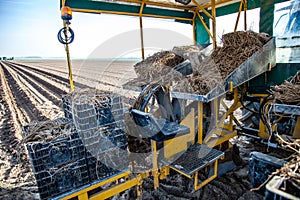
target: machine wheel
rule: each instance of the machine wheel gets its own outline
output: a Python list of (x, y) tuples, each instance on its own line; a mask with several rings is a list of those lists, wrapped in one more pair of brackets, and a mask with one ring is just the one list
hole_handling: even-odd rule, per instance
[[(241, 107), (242, 113), (242, 117), (241, 115), (240, 121), (247, 127), (257, 129), (259, 128), (259, 114), (252, 112), (248, 110), (243, 107)], [(260, 104), (258, 102), (254, 102), (248, 101), (246, 103), (245, 101), (245, 106), (248, 108), (257, 112), (259, 112)]]

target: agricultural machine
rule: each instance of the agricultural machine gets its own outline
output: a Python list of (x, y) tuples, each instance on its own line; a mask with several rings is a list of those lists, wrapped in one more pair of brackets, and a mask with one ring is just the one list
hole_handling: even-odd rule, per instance
[[(279, 85), (295, 76), (300, 69), (299, 49), (300, 43), (300, 7), (299, 1), (291, 1), (289, 6), (276, 11), (283, 13), (273, 27), (275, 5), (286, 1), (276, 0), (269, 1), (249, 0), (236, 1), (224, 0), (158, 0), (152, 1), (132, 0), (104, 1), (62, 0), (61, 4), (64, 27), (59, 33), (59, 39), (66, 47), (68, 61), (71, 89), (74, 89), (68, 45), (75, 38), (71, 27), (72, 12), (120, 14), (139, 17), (140, 21), (141, 37), (143, 37), (142, 17), (149, 17), (173, 19), (177, 23), (187, 23), (192, 25), (195, 45), (199, 47), (197, 58), (208, 49), (216, 50), (218, 45), (216, 39), (216, 18), (233, 13), (238, 13), (234, 33), (236, 31), (240, 16), (243, 12), (245, 20), (244, 24), (247, 29), (247, 11), (260, 7), (260, 32), (266, 33), (259, 36), (267, 38), (261, 47), (240, 63), (229, 73), (222, 77), (222, 81), (204, 93), (197, 93), (190, 90), (176, 90), (174, 82), (174, 76), (168, 76), (162, 80), (152, 80), (147, 83), (143, 82), (133, 85), (133, 80), (123, 84), (123, 88), (139, 91), (139, 95), (129, 109), (124, 109), (121, 104), (121, 98), (115, 96), (109, 99), (94, 101), (101, 93), (90, 96), (91, 101), (87, 101), (89, 95), (85, 95), (85, 101), (74, 91), (73, 97), (64, 97), (64, 105), (66, 117), (72, 120), (90, 157), (107, 152), (113, 154), (118, 153), (108, 161), (102, 161), (108, 157), (100, 157), (102, 171), (93, 176), (89, 183), (75, 184), (71, 190), (58, 193), (55, 199), (106, 199), (136, 186), (137, 196), (141, 196), (143, 180), (152, 176), (154, 189), (160, 188), (160, 180), (167, 178), (172, 173), (178, 173), (194, 181), (194, 190), (198, 190), (217, 177), (222, 166), (220, 162), (225, 156), (224, 150), (232, 147), (230, 139), (238, 135), (245, 135), (261, 141), (273, 148), (282, 148), (277, 136), (284, 135), (292, 140), (300, 139), (300, 106), (278, 102), (270, 92), (275, 85)], [(185, 60), (172, 66), (177, 75), (184, 78), (191, 77), (195, 68), (191, 51), (183, 51), (181, 55)], [(117, 136), (123, 138), (104, 149), (106, 138), (112, 137), (115, 142)], [(41, 193), (50, 189), (43, 186), (42, 177), (36, 176)], [(101, 126), (115, 118), (117, 123), (112, 127)], [(284, 27), (284, 31), (278, 35), (272, 33), (280, 27)], [(236, 111), (242, 108), (242, 116), (239, 120)], [(240, 164), (238, 155), (234, 160), (235, 165)], [(142, 41), (141, 46), (142, 56), (144, 60), (144, 49)], [(87, 176), (91, 177), (92, 172), (88, 170)], [(52, 195), (47, 193), (44, 197), (46, 198)], [(92, 165), (96, 165), (97, 161), (93, 161)], [(123, 164), (115, 166), (115, 162)], [(117, 169), (109, 171), (109, 167)], [(84, 169), (80, 168), (81, 174)]]

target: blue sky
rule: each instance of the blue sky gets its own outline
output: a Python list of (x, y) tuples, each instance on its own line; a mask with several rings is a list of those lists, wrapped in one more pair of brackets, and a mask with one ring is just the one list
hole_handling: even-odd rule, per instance
[[(57, 32), (63, 27), (59, 7), (59, 0), (0, 0), (0, 56), (15, 57), (37, 56), (44, 57), (65, 57), (64, 46), (57, 41)], [(139, 18), (127, 16), (100, 14), (73, 13), (73, 18), (71, 22), (71, 27), (75, 33), (75, 40), (70, 46), (71, 58), (86, 58), (90, 55), (103, 44), (107, 43), (110, 39), (128, 32), (132, 31), (136, 34), (130, 37), (129, 41), (136, 40), (139, 42), (139, 36), (138, 31), (134, 31), (139, 29)], [(175, 23), (170, 20), (147, 18), (143, 18), (143, 25), (145, 29), (150, 28), (161, 29), (175, 32), (184, 36), (192, 41), (192, 26), (187, 24)], [(217, 38), (220, 39), (224, 33), (233, 31), (237, 14), (233, 14), (217, 19)], [(248, 29), (258, 31), (259, 19), (259, 9), (255, 9), (247, 12)], [(168, 45), (162, 45), (161, 48), (166, 49), (170, 49), (174, 46), (192, 44), (185, 41), (181, 41), (175, 38), (167, 37), (160, 41), (168, 40)], [(110, 48), (106, 46), (106, 56), (109, 56), (109, 52), (115, 52), (116, 45)], [(152, 39), (150, 34), (146, 32), (144, 40), (146, 45), (148, 40)], [(243, 13), (241, 17), (238, 30), (243, 30)], [(131, 52), (131, 56), (140, 56), (140, 52)], [(120, 45), (126, 45), (126, 42), (120, 42)]]
[[(11, 56), (18, 57), (29, 56), (52, 57), (65, 57), (65, 53), (63, 45), (58, 42), (57, 37), (57, 33), (62, 26), (62, 20), (60, 19), (59, 0), (1, 0), (0, 3), (0, 56)], [(111, 15), (103, 15), (80, 13), (73, 13), (73, 17), (71, 26), (75, 33), (75, 40), (70, 46), (71, 57), (78, 58), (85, 58), (102, 43), (106, 41), (112, 37), (125, 32), (134, 30), (139, 28), (139, 22), (138, 18), (134, 17)], [(159, 28), (173, 30), (192, 38), (191, 26), (183, 24), (170, 22), (170, 20), (163, 20), (146, 18), (144, 21), (144, 28)], [(174, 41), (174, 44), (178, 43), (178, 41)]]
[(59, 1), (44, 0), (40, 1), (26, 0), (0, 0), (0, 25), (1, 29), (0, 34), (0, 56), (40, 56), (53, 54), (53, 56), (60, 55), (61, 52), (55, 52), (54, 49), (59, 51), (57, 43), (56, 34), (61, 26), (59, 7)]

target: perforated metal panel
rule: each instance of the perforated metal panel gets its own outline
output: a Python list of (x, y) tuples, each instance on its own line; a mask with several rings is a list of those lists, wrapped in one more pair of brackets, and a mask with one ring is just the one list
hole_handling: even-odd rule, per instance
[(183, 154), (175, 161), (170, 165), (172, 167), (188, 175), (192, 175), (195, 172), (208, 165), (218, 159), (222, 156), (224, 155), (224, 153), (215, 149), (210, 148), (205, 145), (204, 145), (197, 144), (192, 146)]

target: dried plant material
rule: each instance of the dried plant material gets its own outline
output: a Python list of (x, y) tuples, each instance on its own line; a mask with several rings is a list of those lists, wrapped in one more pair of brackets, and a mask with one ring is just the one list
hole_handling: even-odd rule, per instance
[(94, 89), (89, 89), (80, 89), (70, 93), (64, 96), (64, 97), (67, 102), (73, 102), (79, 104), (92, 104), (90, 105), (98, 104), (104, 107), (107, 107), (106, 103), (110, 102), (113, 97), (116, 96), (116, 95), (109, 91), (105, 91)]
[(298, 70), (298, 72), (294, 77), (291, 82), (286, 81), (282, 84), (278, 86), (275, 86), (271, 88), (271, 92), (272, 92), (275, 98), (275, 101), (278, 101), (284, 104), (299, 105), (300, 105), (300, 73)]
[(297, 73), (293, 78), (291, 82), (295, 84), (300, 84), (300, 71), (297, 72)]
[(191, 53), (192, 54), (199, 54), (199, 53), (203, 48), (202, 46), (196, 45), (189, 45), (187, 46), (182, 46), (174, 47), (172, 50), (175, 54), (180, 56), (186, 59), (189, 59)]
[(281, 143), (281, 145), (287, 149), (288, 149), (295, 153), (292, 155), (290, 160), (281, 168), (272, 174), (273, 175), (278, 175), (282, 177), (284, 177), (284, 181), (289, 181), (298, 191), (299, 193), (300, 189), (300, 186), (299, 188), (300, 182), (300, 141), (299, 139), (292, 142), (289, 142), (285, 140), (277, 134), (278, 135), (276, 135), (279, 140), (279, 143)]
[(57, 118), (59, 119), (39, 122), (34, 121), (29, 124), (25, 127), (24, 128), (24, 132), (26, 133), (23, 140), (25, 143), (34, 142), (49, 142), (62, 138), (70, 136), (72, 133), (72, 127), (70, 121), (64, 118)]
[(222, 38), (223, 46), (215, 49), (212, 53), (211, 56), (205, 59), (199, 64), (192, 63), (193, 70), (193, 74), (191, 76), (187, 77), (191, 86), (194, 90), (194, 93), (203, 95), (207, 93), (214, 88), (219, 85), (223, 85), (224, 79), (250, 57), (256, 52), (262, 49), (262, 47), (272, 38), (267, 35), (263, 33), (256, 33), (252, 31), (241, 31), (225, 34)]
[(148, 82), (159, 80), (161, 76), (163, 76), (170, 72), (173, 67), (184, 61), (184, 58), (178, 55), (173, 52), (167, 51), (161, 51), (163, 52), (158, 52), (149, 57), (143, 61), (140, 62), (133, 66), (137, 75), (141, 80), (145, 80)]
[(258, 33), (251, 31), (236, 31), (238, 32), (227, 33), (229, 34), (224, 34), (222, 37), (223, 46), (231, 46), (239, 48), (250, 48), (248, 47), (256, 48), (260, 48), (270, 40), (271, 38), (268, 34), (264, 33)]

